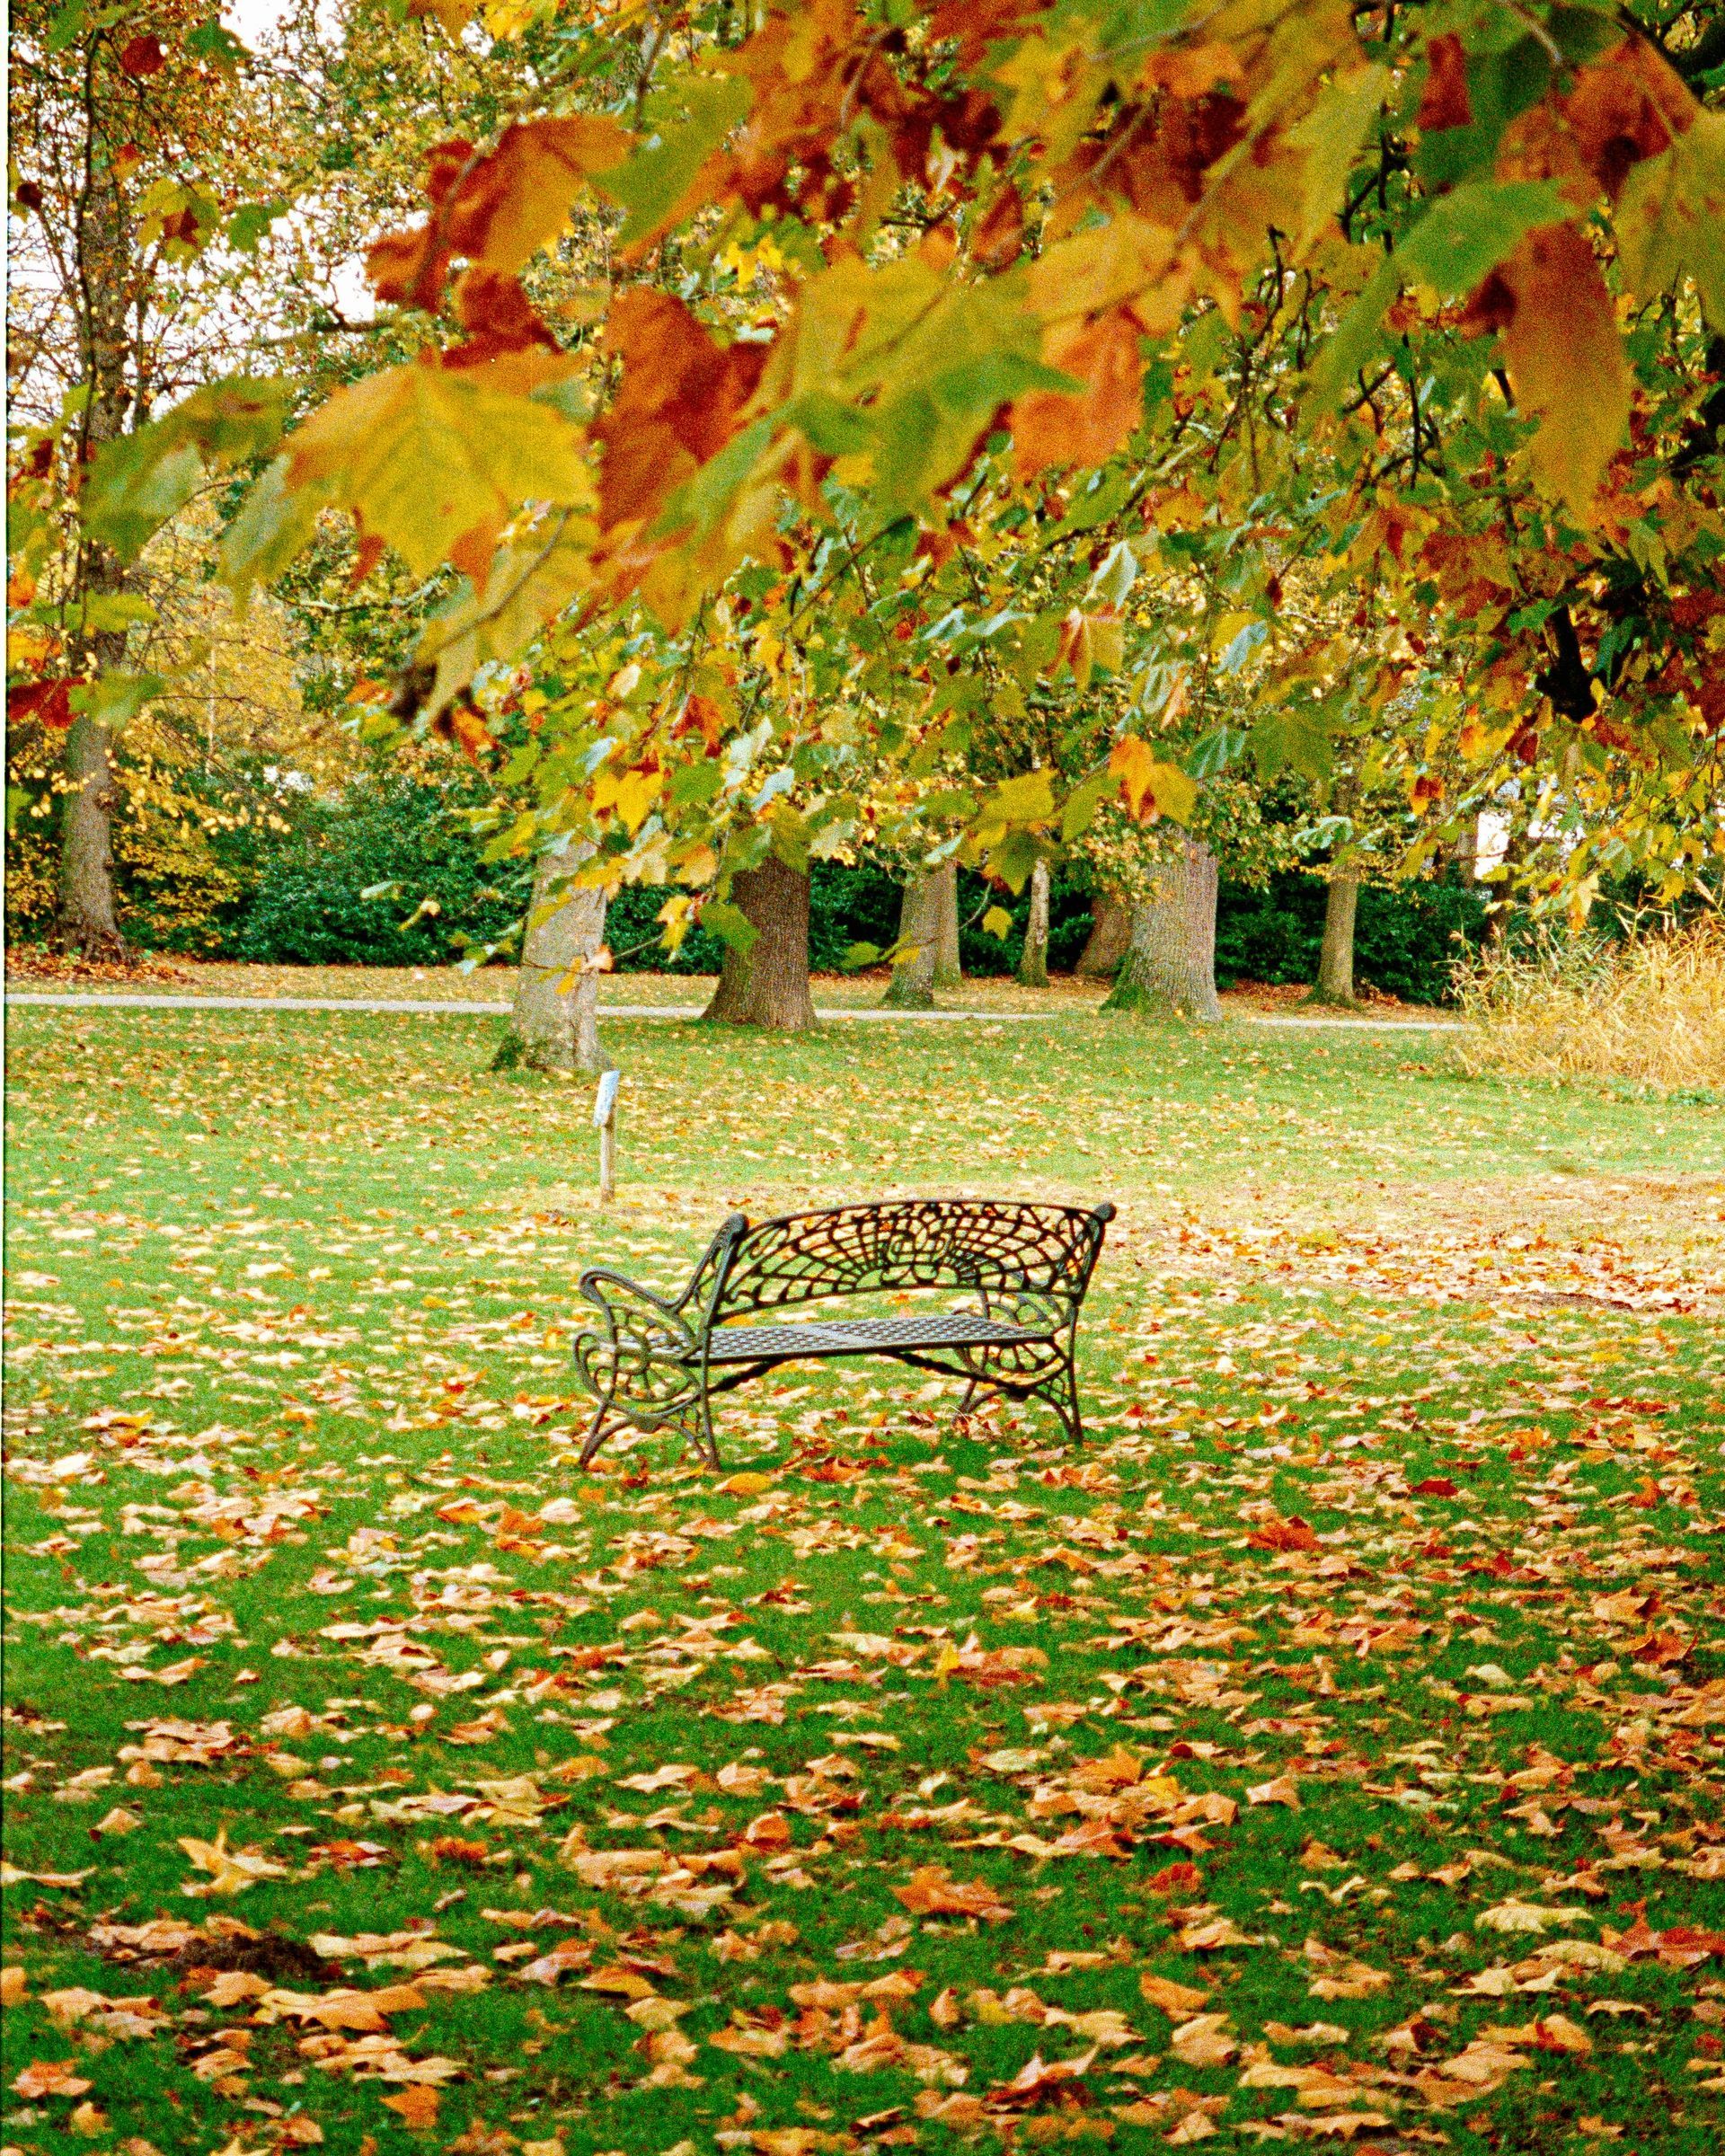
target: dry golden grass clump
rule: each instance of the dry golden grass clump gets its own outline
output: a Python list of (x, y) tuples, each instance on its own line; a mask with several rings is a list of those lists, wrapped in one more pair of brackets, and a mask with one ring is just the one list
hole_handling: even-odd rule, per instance
[(1564, 1081), (1606, 1077), (1666, 1089), (1725, 1087), (1725, 923), (1716, 918), (1639, 935), (1619, 944), (1594, 936), (1549, 941), (1530, 954), (1487, 950), (1456, 971), (1455, 988), (1465, 1026), (1457, 1052), (1469, 1075), (1490, 1073)]

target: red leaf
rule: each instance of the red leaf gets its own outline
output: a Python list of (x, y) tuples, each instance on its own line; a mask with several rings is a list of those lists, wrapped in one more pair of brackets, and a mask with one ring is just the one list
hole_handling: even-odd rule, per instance
[(1632, 38), (1578, 72), (1574, 90), (1562, 102), (1564, 116), (1584, 163), (1614, 201), (1632, 167), (1660, 153), (1693, 124), (1699, 108), (1686, 85), (1645, 40)]
[(122, 72), (136, 78), (147, 78), (161, 71), (165, 64), (165, 55), (160, 40), (153, 33), (132, 38), (120, 51), (119, 63)]
[(1318, 1545), (1315, 1533), (1305, 1520), (1297, 1515), (1286, 1519), (1275, 1519), (1247, 1535), (1248, 1547), (1273, 1551), (1303, 1551), (1317, 1549)]
[(770, 347), (763, 342), (718, 345), (681, 300), (659, 291), (632, 287), (615, 301), (606, 323), (606, 346), (622, 359), (622, 379), (611, 410), (593, 423), (589, 432), (601, 446), (600, 523), (606, 531), (624, 521), (650, 519), (674, 490), (722, 448), (765, 367)]
[(1069, 329), (1050, 340), (1045, 356), (1052, 366), (1085, 385), (1079, 394), (1038, 390), (1019, 400), (1013, 409), (1012, 420), (1016, 469), (1027, 478), (1047, 468), (1101, 463), (1128, 439), (1141, 417), (1144, 362), (1138, 322), (1123, 305)]
[(1459, 1494), (1458, 1486), (1453, 1481), (1444, 1477), (1429, 1477), (1411, 1487), (1411, 1494), (1433, 1497), (1454, 1498)]
[(1467, 84), (1465, 57), (1461, 39), (1452, 32), (1427, 41), (1428, 75), (1416, 120), (1423, 133), (1471, 125), (1473, 117)]
[(50, 2095), (73, 2096), (87, 2090), (91, 2084), (74, 2071), (74, 2063), (69, 2061), (38, 2061), (26, 2065), (16, 2076), (10, 2086), (27, 2099), (33, 2100)]
[(45, 727), (59, 729), (69, 728), (73, 721), (68, 685), (63, 680), (33, 683), (9, 687), (6, 694), (7, 719), (13, 726), (32, 719)]

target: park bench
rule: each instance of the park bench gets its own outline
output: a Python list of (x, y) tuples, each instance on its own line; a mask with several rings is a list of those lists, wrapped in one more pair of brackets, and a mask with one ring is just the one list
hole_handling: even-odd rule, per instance
[[(875, 1355), (968, 1381), (960, 1413), (983, 1391), (1045, 1401), (1073, 1441), (1083, 1436), (1073, 1353), (1079, 1314), (1114, 1209), (974, 1200), (906, 1199), (849, 1206), (753, 1223), (738, 1214), (724, 1221), (681, 1294), (671, 1299), (605, 1268), (583, 1272), (579, 1291), (600, 1313), (575, 1337), (575, 1365), (598, 1403), (579, 1458), (585, 1467), (616, 1427), (678, 1429), (713, 1467), (721, 1464), (712, 1425), (711, 1400), (792, 1360)], [(747, 1323), (797, 1306), (847, 1297), (956, 1290), (969, 1299), (964, 1309), (929, 1307), (918, 1313)]]

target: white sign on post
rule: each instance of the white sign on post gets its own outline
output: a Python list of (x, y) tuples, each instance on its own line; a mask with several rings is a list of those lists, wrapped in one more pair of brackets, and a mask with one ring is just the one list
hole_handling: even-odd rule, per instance
[(615, 1176), (616, 1107), (621, 1079), (621, 1073), (615, 1068), (601, 1074), (596, 1095), (593, 1120), (599, 1133), (599, 1198), (602, 1205), (614, 1197)]

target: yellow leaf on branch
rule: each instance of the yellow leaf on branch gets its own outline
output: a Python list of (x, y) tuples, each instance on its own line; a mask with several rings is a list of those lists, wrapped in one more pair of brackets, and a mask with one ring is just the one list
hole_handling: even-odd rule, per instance
[(1116, 743), (1110, 755), (1109, 771), (1119, 778), (1132, 816), (1142, 820), (1148, 811), (1183, 823), (1190, 816), (1198, 798), (1198, 783), (1176, 765), (1160, 759), (1148, 743), (1135, 736), (1127, 736)]
[(527, 500), (574, 506), (590, 501), (592, 490), (579, 431), (556, 411), (524, 396), (506, 393), (460, 372), (417, 363), (388, 369), (342, 389), (289, 438), (288, 480), (291, 490), (329, 485), (333, 504), (351, 509), (369, 533), (389, 543), (415, 575), (429, 574), (474, 528), (506, 518)]

